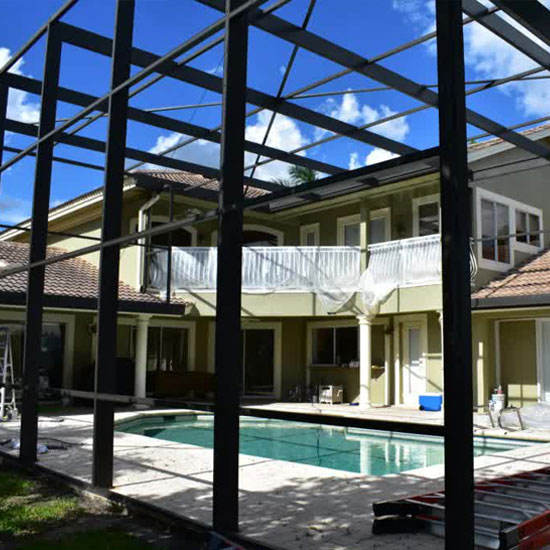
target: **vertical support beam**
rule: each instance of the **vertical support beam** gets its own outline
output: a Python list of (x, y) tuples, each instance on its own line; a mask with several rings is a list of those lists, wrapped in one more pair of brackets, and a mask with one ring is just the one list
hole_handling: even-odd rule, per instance
[[(23, 372), (23, 380), (20, 458), (26, 465), (36, 461), (36, 453), (38, 429), (37, 422), (38, 390), (38, 373), (42, 327), (44, 282), (45, 277), (45, 265), (28, 269), (25, 334)], [(54, 140), (49, 138), (38, 145), (36, 156), (33, 196), (29, 263), (37, 262), (46, 258), (47, 237)], [(62, 43), (56, 24), (52, 23), (48, 28), (41, 98), (41, 108), (38, 134), (39, 138), (50, 132), (55, 126), (57, 99)]]
[(226, 11), (221, 151), (221, 175), (219, 199), (218, 264), (217, 272), (215, 361), (216, 387), (214, 438), (213, 524), (216, 531), (223, 532), (235, 532), (238, 528), (238, 472), (239, 450), (239, 409), (241, 341), (241, 283), (244, 165), (244, 142), (248, 36), (247, 9), (230, 19), (227, 14), (244, 4), (246, 0), (226, 0)]
[[(5, 141), (5, 123), (7, 116), (7, 108), (8, 96), (9, 88), (5, 82), (4, 78), (0, 77), (0, 166), (3, 161), (3, 156)], [(1, 173), (0, 175), (0, 191), (1, 189)]]
[(469, 239), (471, 230), (467, 168), (463, 35), (462, 22), (462, 0), (436, 0), (439, 103), (439, 120), (441, 173), (442, 243), (444, 382), (445, 405), (444, 409), (445, 431), (445, 488), (446, 494), (445, 549), (474, 550), (473, 461), (473, 417), (470, 286)]
[[(113, 246), (100, 250), (100, 273), (98, 307), (98, 331), (95, 373), (95, 391), (99, 393), (116, 393), (116, 361), (119, 266), (120, 246)], [(121, 235), (121, 221), (122, 217), (124, 166), (127, 128), (128, 88), (125, 88), (109, 98), (109, 117), (106, 146), (106, 157), (103, 199), (102, 241), (114, 239)], [(95, 486), (107, 488), (112, 485), (113, 469), (114, 403), (95, 399), (94, 404), (93, 462), (92, 482)], [(111, 88), (115, 88), (129, 78), (130, 73), (135, 4), (134, 0), (118, 0), (117, 5), (112, 57)]]

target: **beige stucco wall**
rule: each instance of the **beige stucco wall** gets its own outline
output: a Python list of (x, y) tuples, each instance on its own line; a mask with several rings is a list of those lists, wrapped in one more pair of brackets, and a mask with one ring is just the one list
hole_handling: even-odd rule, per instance
[(443, 373), (442, 364), (441, 341), (441, 326), (439, 320), (439, 314), (436, 312), (429, 312), (427, 315), (428, 346), (426, 362), (427, 364), (427, 378), (426, 391), (440, 393), (443, 391)]
[(508, 395), (508, 405), (523, 406), (537, 402), (536, 338), (535, 321), (515, 321), (500, 323), (501, 374), (501, 382), (504, 392)]
[(509, 397), (509, 404), (519, 406), (537, 402), (537, 369), (536, 318), (550, 318), (550, 308), (523, 308), (496, 311), (482, 311), (474, 312), (472, 318), (472, 345), (474, 369), (474, 398), (478, 407), (486, 406), (492, 392), (497, 384), (496, 328), (499, 321), (500, 329), (500, 343), (499, 350), (501, 370), (501, 383), (505, 392)]

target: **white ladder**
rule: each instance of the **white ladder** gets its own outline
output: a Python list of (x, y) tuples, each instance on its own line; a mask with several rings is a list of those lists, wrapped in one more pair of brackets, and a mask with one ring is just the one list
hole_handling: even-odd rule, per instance
[(14, 383), (13, 358), (11, 343), (11, 336), (9, 327), (0, 326), (0, 421), (4, 421), (5, 417), (12, 418), (17, 417), (16, 399)]

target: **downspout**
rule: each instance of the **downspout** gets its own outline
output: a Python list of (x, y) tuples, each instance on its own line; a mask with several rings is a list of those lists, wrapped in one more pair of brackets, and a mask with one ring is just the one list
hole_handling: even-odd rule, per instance
[[(138, 283), (137, 285), (141, 292), (146, 292), (146, 287), (145, 280), (146, 275), (145, 271), (146, 267), (145, 262), (146, 255), (145, 257), (146, 238), (138, 239)], [(160, 198), (160, 194), (156, 194), (141, 206), (138, 211), (138, 232), (144, 231), (146, 228), (146, 211), (150, 209)]]

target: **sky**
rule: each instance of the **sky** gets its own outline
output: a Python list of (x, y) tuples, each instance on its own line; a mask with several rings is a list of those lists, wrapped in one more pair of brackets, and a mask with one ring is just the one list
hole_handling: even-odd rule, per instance
[[(307, 29), (367, 58), (372, 58), (435, 29), (435, 0), (318, 0)], [(219, 13), (192, 0), (137, 0), (134, 33), (134, 46), (162, 55), (218, 19)], [(528, 82), (517, 82), (468, 96), (467, 106), (505, 125), (511, 125), (549, 115), (550, 87), (547, 80), (533, 80)], [(374, 91), (294, 100), (297, 104), (359, 126), (419, 105), (418, 101), (393, 91)], [(478, 24), (464, 26), (466, 80), (503, 77), (530, 69), (534, 63)], [(65, 0), (0, 0), (0, 67), (63, 4)], [(292, 51), (290, 44), (252, 27), (249, 37), (248, 86), (275, 96)], [(59, 85), (98, 96), (109, 91), (110, 59), (65, 44)], [(0, 224), (15, 224), (27, 218), (31, 209), (35, 159), (28, 157), (1, 174), (0, 201)], [(436, 146), (438, 141), (437, 111), (427, 110), (372, 127), (372, 131), (419, 149)], [(221, 97), (188, 84), (166, 78), (132, 99), (131, 105), (142, 108), (218, 103)], [(347, 169), (387, 160), (393, 154), (344, 137), (299, 153)], [(383, 65), (419, 83), (436, 84), (436, 46), (433, 40), (380, 61)], [(51, 207), (103, 184), (102, 172), (55, 162), (52, 180)], [(113, 33), (115, 0), (81, 0), (62, 21), (111, 37)], [(277, 114), (267, 145), (286, 150), (293, 150), (332, 135), (328, 132)], [(339, 66), (300, 49), (284, 89), (285, 95), (341, 70)], [(160, 152), (188, 138), (131, 121), (128, 127), (127, 146), (154, 152)], [(39, 114), (39, 97), (12, 89), (9, 96), (8, 117), (25, 122), (37, 122)], [(177, 151), (172, 156), (211, 166), (219, 166), (219, 145), (199, 140)], [(217, 127), (221, 122), (221, 108), (216, 105), (163, 113), (168, 116), (209, 128)], [(14, 72), (42, 80), (45, 40), (41, 39), (13, 68)], [(377, 87), (380, 83), (352, 73), (316, 88), (312, 92), (343, 91)], [(190, 63), (194, 67), (223, 78), (223, 49), (220, 44)], [(246, 138), (261, 143), (271, 117), (271, 111), (263, 111), (247, 119)], [(104, 155), (57, 144), (54, 154), (102, 165)], [(293, 0), (276, 13), (301, 26), (310, 0)], [(267, 180), (286, 177), (289, 166), (279, 161), (259, 166), (254, 176)], [(102, 118), (83, 130), (79, 134), (105, 140), (107, 120)], [(59, 102), (56, 113), (59, 119), (74, 116), (80, 108)], [(30, 138), (8, 134), (7, 145), (22, 148), (33, 142)], [(255, 155), (246, 153), (245, 165), (255, 163)], [(482, 133), (478, 128), (468, 127), (469, 137)], [(4, 153), (4, 161), (11, 157), (12, 153)], [(128, 159), (127, 168), (136, 163)]]

